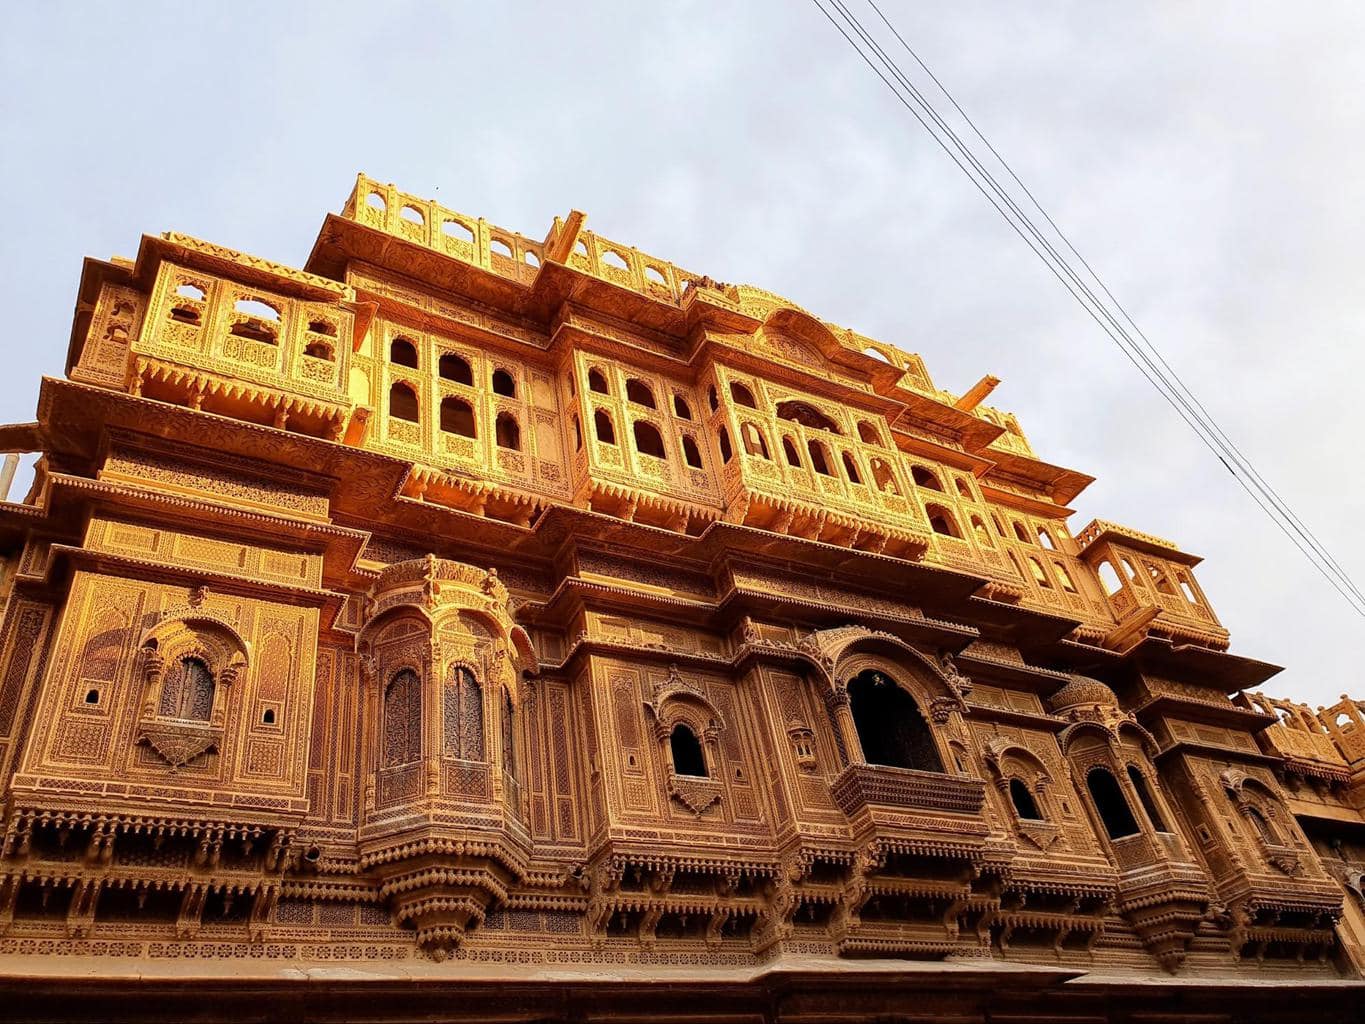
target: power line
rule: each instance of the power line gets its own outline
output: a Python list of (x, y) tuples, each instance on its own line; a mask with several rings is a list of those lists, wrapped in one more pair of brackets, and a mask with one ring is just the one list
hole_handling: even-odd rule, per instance
[[(869, 4), (1009, 174), (1059, 238), (1146, 345), (1138, 345), (1120, 321), (1046, 237), (841, 0), (830, 1), (863, 45), (854, 39), (819, 0), (811, 1), (911, 114), (1098, 325), (1189, 426), (1254, 501), (1359, 615), (1365, 616), (1365, 597), (1337, 562), (1225, 434), (1145, 335), (1010, 167), (875, 4)], [(882, 67), (900, 84), (899, 88), (883, 72)], [(879, 69), (869, 53), (883, 66)]]
[[(1188, 387), (1156, 346), (1147, 336), (1086, 258), (1080, 253), (1004, 157), (996, 149), (950, 92), (888, 19), (875, 0), (867, 0), (869, 5), (905, 50), (916, 62), (1024, 194), (1067, 249), (1080, 263), (1186, 398), (1196, 415), (1218, 439), (1242, 471), (1246, 472), (1290, 522), (1294, 528), (1327, 562), (1349, 587), (1357, 599), (1365, 600), (1365, 596), (1352, 582), (1345, 570), (1220, 427), (1197, 396)], [(1236, 476), (1238, 471), (1227, 465), (1229, 472)]]

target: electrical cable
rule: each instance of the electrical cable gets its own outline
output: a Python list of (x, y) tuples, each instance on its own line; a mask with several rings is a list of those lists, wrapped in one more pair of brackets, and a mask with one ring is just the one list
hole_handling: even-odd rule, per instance
[[(830, 0), (848, 25), (940, 130), (933, 128), (819, 0), (811, 1), (974, 185), (1084, 309), (1219, 460), (1249, 496), (1360, 615), (1365, 616), (1365, 597), (1326, 549), (1241, 453), (1146, 337), (1036, 199), (872, 0), (868, 3), (1016, 182), (1065, 246), (1077, 258), (1119, 312), (1145, 341), (1151, 354), (1138, 345), (1106, 305), (1095, 294), (937, 111), (841, 0)], [(960, 160), (939, 132), (963, 155)]]

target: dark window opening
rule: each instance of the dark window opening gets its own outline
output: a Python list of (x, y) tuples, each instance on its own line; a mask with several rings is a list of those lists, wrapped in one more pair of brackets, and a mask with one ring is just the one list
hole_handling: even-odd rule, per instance
[(784, 436), (782, 440), (782, 444), (787, 463), (793, 467), (801, 468), (802, 464), (800, 459), (798, 450), (790, 437)]
[(476, 437), (476, 426), (474, 412), (469, 403), (459, 398), (449, 397), (442, 400), (440, 407), (440, 431), (470, 438)]
[(642, 381), (637, 379), (628, 379), (626, 387), (626, 396), (629, 401), (652, 409), (657, 407), (652, 389)]
[(1020, 778), (1011, 778), (1009, 784), (1010, 797), (1017, 815), (1020, 819), (1034, 821), (1043, 819), (1033, 795), (1026, 784)]
[(849, 482), (855, 484), (860, 484), (861, 480), (851, 455), (847, 452), (842, 452), (841, 456), (845, 474)]
[(942, 486), (936, 475), (924, 467), (916, 465), (912, 467), (912, 478), (916, 486), (939, 491), (943, 490)]
[(603, 373), (599, 370), (595, 368), (589, 371), (588, 379), (589, 391), (605, 394), (610, 393), (606, 379)]
[(942, 773), (942, 762), (929, 727), (913, 697), (894, 682), (875, 670), (865, 670), (848, 684), (851, 711), (866, 763)]
[(710, 408), (713, 413), (718, 409), (718, 400), (714, 386), (709, 386), (707, 395)]
[(509, 372), (499, 368), (492, 374), (492, 389), (494, 393), (506, 397), (516, 397), (516, 387), (515, 380)]
[(495, 422), (495, 439), (498, 447), (520, 451), (520, 430), (518, 421), (511, 413), (503, 412), (498, 415)]
[(572, 419), (575, 439), (575, 451), (582, 450), (583, 444), (583, 436), (581, 424), (577, 414)]
[(686, 725), (680, 723), (674, 727), (670, 735), (670, 746), (675, 774), (699, 777), (708, 777), (702, 746), (694, 732)]
[(275, 724), (276, 718), (274, 708), (267, 708), (263, 711), (262, 718), (262, 724), (271, 725)]
[(731, 382), (730, 387), (731, 397), (735, 404), (750, 408), (756, 408), (755, 398), (749, 388), (743, 384), (738, 382)]
[(1102, 766), (1090, 769), (1086, 780), (1089, 793), (1109, 838), (1118, 839), (1137, 834), (1140, 830), (1130, 808), (1114, 775)]
[(695, 441), (691, 436), (684, 435), (682, 438), (682, 445), (686, 464), (690, 467), (699, 469), (703, 468), (702, 458), (698, 446)]
[(926, 512), (931, 528), (935, 533), (960, 539), (961, 534), (955, 519), (949, 511), (937, 505), (931, 505), (926, 508)]
[(443, 379), (462, 384), (472, 386), (473, 378), (471, 366), (465, 359), (452, 353), (446, 353), (440, 357), (438, 365), (439, 376)]
[(1136, 766), (1130, 764), (1127, 770), (1130, 781), (1149, 820), (1155, 830), (1161, 832), (1168, 832), (1161, 814), (1158, 810), (1154, 799), (1146, 783), (1146, 779)]
[(85, 703), (91, 705), (97, 705), (100, 700), (100, 690), (91, 688), (87, 693), (85, 697)]
[(674, 408), (675, 414), (678, 418), (686, 420), (692, 420), (692, 414), (689, 405), (682, 395), (674, 395)]
[(861, 439), (866, 443), (877, 445), (881, 445), (881, 439), (875, 427), (869, 421), (859, 421), (858, 426), (858, 432)]
[(636, 420), (633, 425), (633, 431), (636, 449), (643, 454), (649, 455), (661, 459), (666, 457), (664, 445), (660, 432), (651, 424), (642, 420)]
[(307, 356), (325, 361), (333, 361), (334, 358), (332, 346), (328, 343), (319, 341), (312, 341), (305, 346), (304, 353)]
[(833, 476), (826, 459), (824, 447), (821, 443), (814, 440), (809, 440), (807, 445), (813, 469), (818, 473), (827, 476)]
[(412, 342), (406, 339), (400, 338), (392, 342), (390, 348), (390, 363), (414, 369), (418, 369), (418, 357), (416, 348)]
[(727, 428), (722, 426), (719, 431), (719, 443), (722, 456), (722, 460), (725, 464), (730, 462), (733, 454)]
[(389, 398), (389, 412), (391, 417), (397, 419), (415, 423), (419, 421), (419, 403), (415, 391), (409, 386), (403, 383), (396, 382), (391, 386)]
[(597, 410), (594, 415), (594, 425), (596, 437), (600, 442), (615, 445), (616, 441), (613, 423), (608, 413), (603, 410)]

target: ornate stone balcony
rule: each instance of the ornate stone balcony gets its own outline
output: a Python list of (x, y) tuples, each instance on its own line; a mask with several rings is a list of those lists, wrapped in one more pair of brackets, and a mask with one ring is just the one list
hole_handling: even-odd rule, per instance
[(862, 808), (874, 806), (906, 810), (941, 811), (964, 814), (979, 814), (984, 804), (986, 784), (981, 779), (910, 769), (860, 763), (850, 765), (839, 774), (831, 785), (831, 792), (838, 806), (851, 817)]

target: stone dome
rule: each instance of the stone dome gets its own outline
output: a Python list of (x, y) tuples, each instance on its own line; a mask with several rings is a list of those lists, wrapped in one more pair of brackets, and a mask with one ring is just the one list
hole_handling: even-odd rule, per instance
[(1069, 682), (1064, 685), (1049, 698), (1048, 703), (1053, 712), (1060, 713), (1071, 708), (1095, 705), (1118, 708), (1118, 700), (1113, 691), (1105, 684), (1097, 680), (1079, 675), (1072, 675)]

